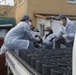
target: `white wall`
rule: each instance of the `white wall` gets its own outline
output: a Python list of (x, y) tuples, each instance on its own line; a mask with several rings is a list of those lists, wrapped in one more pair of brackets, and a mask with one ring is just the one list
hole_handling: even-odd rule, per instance
[(37, 17), (36, 20), (36, 25), (40, 31), (40, 24), (44, 24), (46, 29), (47, 26), (50, 26), (50, 20), (48, 20), (40, 18)]
[(59, 30), (61, 26), (58, 22), (59, 21), (54, 20), (52, 23), (53, 34), (56, 35), (58, 35), (59, 31)]

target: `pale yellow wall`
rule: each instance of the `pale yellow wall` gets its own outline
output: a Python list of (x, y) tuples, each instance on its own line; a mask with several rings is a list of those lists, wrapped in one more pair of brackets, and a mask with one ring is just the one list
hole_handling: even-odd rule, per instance
[(63, 13), (69, 15), (76, 15), (76, 9), (75, 11), (76, 7), (76, 4), (72, 4), (68, 3), (68, 0), (35, 0), (31, 1), (33, 0), (28, 0), (28, 13), (39, 13), (52, 14), (56, 14)]
[(23, 15), (26, 14), (26, 0), (24, 0), (24, 2), (20, 4), (19, 1), (19, 0), (15, 0), (15, 3), (17, 1), (17, 6), (15, 8), (15, 17), (17, 21), (17, 23), (18, 23)]
[(33, 13), (37, 13), (48, 14), (61, 14), (62, 13), (68, 15), (76, 15), (76, 4), (72, 4), (68, 3), (68, 0), (35, 0), (31, 1), (33, 0), (28, 0), (28, 15), (30, 15), (33, 19), (33, 21), (34, 19), (33, 24), (36, 24), (36, 20), (34, 16), (33, 17)]
[[(27, 14), (28, 13), (28, 15), (33, 19), (33, 23), (35, 25), (36, 24), (36, 19), (35, 16), (33, 15), (34, 13), (42, 13), (42, 14), (60, 14), (62, 13), (67, 15), (76, 15), (76, 10), (75, 9), (76, 9), (76, 4), (70, 4), (70, 3), (68, 3), (68, 0), (24, 0), (24, 3), (20, 7), (18, 2), (18, 6), (16, 7), (16, 12), (15, 13), (16, 14), (16, 18), (18, 23), (20, 19), (22, 17), (22, 15)], [(19, 0), (17, 0), (19, 2)], [(16, 0), (15, 0), (16, 1)], [(27, 7), (26, 7), (27, 6)]]

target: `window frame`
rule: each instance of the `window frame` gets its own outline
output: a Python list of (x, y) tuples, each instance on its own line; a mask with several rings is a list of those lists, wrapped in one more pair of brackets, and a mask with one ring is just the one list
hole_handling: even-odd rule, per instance
[(24, 1), (25, 0), (19, 0), (19, 5), (21, 5)]
[(18, 2), (15, 2), (14, 5), (16, 8), (18, 4)]
[(71, 3), (76, 4), (76, 0), (71, 1), (69, 0), (68, 1), (68, 3)]

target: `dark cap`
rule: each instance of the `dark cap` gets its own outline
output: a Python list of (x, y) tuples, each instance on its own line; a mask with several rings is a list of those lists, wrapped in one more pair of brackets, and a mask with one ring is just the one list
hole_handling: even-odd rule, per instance
[(29, 20), (30, 21), (31, 20), (29, 16), (28, 15), (24, 15), (21, 20), (22, 21)]
[(66, 16), (64, 14), (60, 14), (56, 19), (56, 20), (65, 19), (66, 19)]
[(35, 27), (32, 25), (30, 27), (31, 30), (34, 30)]
[(52, 35), (53, 31), (51, 27), (45, 27), (47, 28), (43, 31), (50, 31)]
[(32, 21), (31, 17), (29, 21), (32, 22)]
[(50, 27), (45, 27), (47, 28), (43, 31), (51, 31), (53, 29)]

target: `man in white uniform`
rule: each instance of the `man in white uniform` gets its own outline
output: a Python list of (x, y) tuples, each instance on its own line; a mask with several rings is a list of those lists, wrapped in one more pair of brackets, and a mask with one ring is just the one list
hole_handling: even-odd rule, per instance
[(60, 48), (60, 43), (65, 45), (67, 47), (72, 47), (73, 45), (75, 35), (76, 25), (65, 16), (66, 15), (60, 14), (56, 19), (60, 20), (60, 21), (62, 25), (59, 31), (59, 35), (56, 35), (55, 38), (56, 42), (55, 43), (55, 48)]
[(34, 47), (33, 44), (36, 40), (31, 34), (30, 25), (29, 24), (30, 20), (29, 16), (25, 15), (26, 16), (23, 16), (20, 22), (6, 34), (6, 36), (4, 40), (4, 44), (8, 49), (12, 50), (16, 50), (16, 51), (20, 50), (24, 50)]

